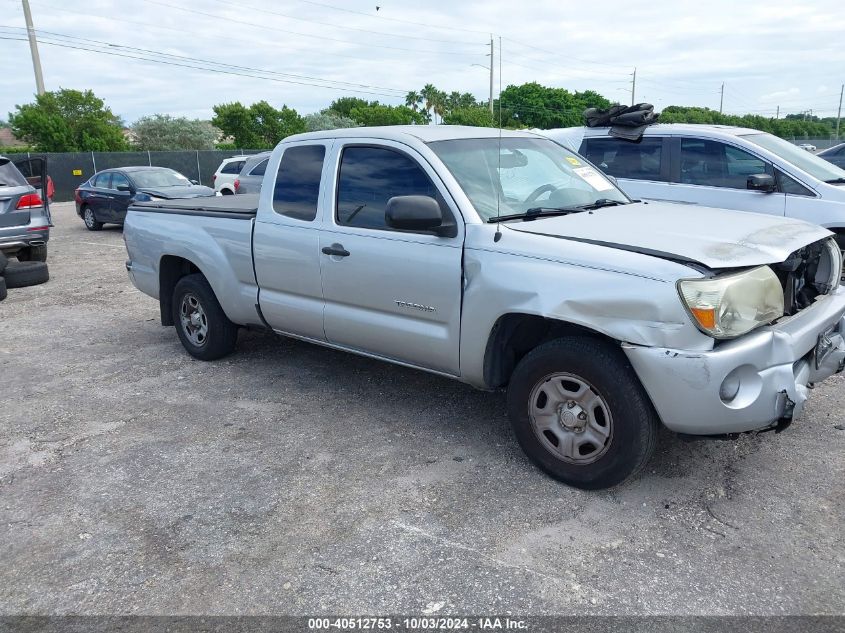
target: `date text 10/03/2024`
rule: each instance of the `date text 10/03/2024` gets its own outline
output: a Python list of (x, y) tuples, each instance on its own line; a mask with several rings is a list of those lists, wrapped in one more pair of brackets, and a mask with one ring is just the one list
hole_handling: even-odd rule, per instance
[(388, 617), (356, 617), (352, 618), (308, 618), (308, 626), (309, 630), (387, 630), (394, 629), (417, 630), (465, 630), (469, 629), (486, 630), (524, 630), (528, 628), (527, 623), (523, 620), (507, 617), (479, 617), (475, 618), (447, 617), (434, 618), (426, 617), (392, 618)]

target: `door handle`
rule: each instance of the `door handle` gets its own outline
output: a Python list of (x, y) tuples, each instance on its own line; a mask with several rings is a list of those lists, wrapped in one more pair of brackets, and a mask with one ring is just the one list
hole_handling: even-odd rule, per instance
[(350, 252), (348, 251), (340, 244), (335, 243), (330, 246), (324, 247), (321, 249), (324, 254), (334, 256), (342, 257), (346, 257), (350, 255)]

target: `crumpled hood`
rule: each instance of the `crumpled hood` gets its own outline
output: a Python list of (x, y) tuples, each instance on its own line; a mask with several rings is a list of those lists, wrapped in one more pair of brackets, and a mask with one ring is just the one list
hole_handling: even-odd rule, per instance
[(139, 188), (138, 191), (161, 198), (168, 199), (191, 198), (212, 196), (216, 195), (214, 189), (200, 185), (190, 185), (192, 186), (174, 187), (160, 187), (162, 188), (147, 187)]
[(827, 229), (802, 221), (764, 214), (740, 212), (694, 205), (659, 202), (649, 202), (605, 208), (558, 217), (542, 218), (525, 222), (509, 222), (501, 225), (517, 231), (598, 244), (680, 261), (698, 262), (712, 269), (754, 266), (781, 262), (798, 249), (832, 234)]

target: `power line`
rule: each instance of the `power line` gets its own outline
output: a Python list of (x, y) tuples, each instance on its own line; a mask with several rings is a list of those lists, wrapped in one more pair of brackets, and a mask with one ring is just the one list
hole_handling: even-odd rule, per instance
[[(395, 91), (398, 97), (404, 95), (407, 91), (403, 89), (385, 87), (338, 80), (326, 79), (318, 77), (288, 73), (231, 64), (206, 59), (161, 52), (143, 48), (129, 46), (88, 38), (83, 38), (50, 31), (38, 30), (38, 34), (80, 41), (84, 43), (92, 43), (113, 48), (123, 49), (145, 54), (168, 57), (173, 59), (226, 67), (233, 69), (281, 76), (299, 80), (308, 80), (334, 84), (339, 84), (357, 88), (363, 88), (376, 90)], [(20, 30), (19, 27), (0, 25), (1, 28)]]
[[(124, 53), (104, 50), (100, 48), (82, 46), (64, 42), (42, 39), (41, 44), (97, 53), (105, 55), (145, 61), (160, 64), (223, 74), (254, 78), (288, 84), (306, 86), (392, 98), (396, 98), (397, 94), (387, 94), (367, 90), (317, 84), (312, 82), (296, 81), (266, 75), (266, 71), (257, 70), (253, 73), (239, 72), (222, 68), (212, 68), (191, 63), (185, 63), (147, 57), (140, 55), (131, 55)], [(17, 41), (27, 41), (25, 37), (0, 35), (0, 40)]]
[(445, 43), (469, 46), (474, 46), (479, 44), (477, 43), (462, 42), (457, 40), (448, 40), (380, 31), (374, 31), (346, 25), (340, 25), (308, 18), (299, 17), (279, 12), (248, 5), (233, 2), (229, 0), (210, 0), (228, 7), (237, 7), (249, 10), (294, 20), (342, 29), (351, 30), (365, 33), (405, 39), (421, 40), (441, 43)]
[(375, 15), (365, 12), (316, 1), (317, 0), (299, 0), (308, 4), (340, 11), (393, 22), (408, 24), (434, 29), (457, 31), (469, 33), (488, 34), (491, 30), (476, 30), (457, 27), (430, 24), (409, 20), (391, 17), (379, 14)]
[(359, 42), (283, 29), (275, 26), (269, 26), (228, 17), (202, 11), (195, 8), (189, 8), (170, 3), (157, 0), (140, 0), (143, 2), (188, 13), (192, 15), (201, 15), (212, 18), (218, 21), (222, 19), (226, 21), (271, 31), (276, 33), (280, 32), (298, 36), (359, 46), (409, 52), (420, 54), (427, 54), (472, 57), (483, 56), (485, 53), (469, 53), (461, 51), (418, 49), (368, 43), (363, 45)]

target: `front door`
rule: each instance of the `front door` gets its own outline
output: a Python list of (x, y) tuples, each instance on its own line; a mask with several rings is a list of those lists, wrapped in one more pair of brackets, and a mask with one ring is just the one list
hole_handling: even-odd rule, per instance
[(325, 340), (323, 325), (323, 296), (320, 269), (319, 235), (320, 221), (319, 209), (326, 203), (321, 187), (326, 155), (332, 142), (311, 142), (290, 145), (285, 148), (278, 165), (268, 163), (268, 170), (277, 170), (273, 187), (261, 187), (260, 209), (272, 209), (272, 213), (259, 213), (253, 236), (255, 271), (259, 289), (259, 304), (265, 319), (271, 327), (278, 331), (321, 341)]
[(122, 173), (118, 172), (114, 172), (112, 178), (111, 185), (110, 216), (112, 221), (118, 223), (123, 223), (125, 219), (132, 197), (132, 186), (128, 178)]
[(765, 192), (749, 190), (746, 185), (749, 176), (759, 174), (775, 175), (772, 164), (743, 150), (717, 140), (683, 137), (676, 140), (679, 152), (672, 179), (672, 184), (668, 187), (669, 199), (706, 206), (777, 215), (785, 215), (786, 197), (782, 192)]
[[(321, 264), (325, 309), (324, 325), (327, 340), (337, 345), (454, 375), (459, 375), (459, 340), (461, 303), (463, 224), (456, 209), (450, 207), (446, 190), (428, 163), (405, 145), (375, 140), (373, 144), (349, 143), (335, 148), (333, 162), (339, 163), (339, 172), (331, 199), (334, 203), (333, 212), (325, 220), (320, 236)], [(391, 196), (424, 195), (437, 199), (444, 213), (452, 216), (458, 226), (457, 237), (440, 237), (430, 234), (392, 230), (385, 222), (385, 208)]]

